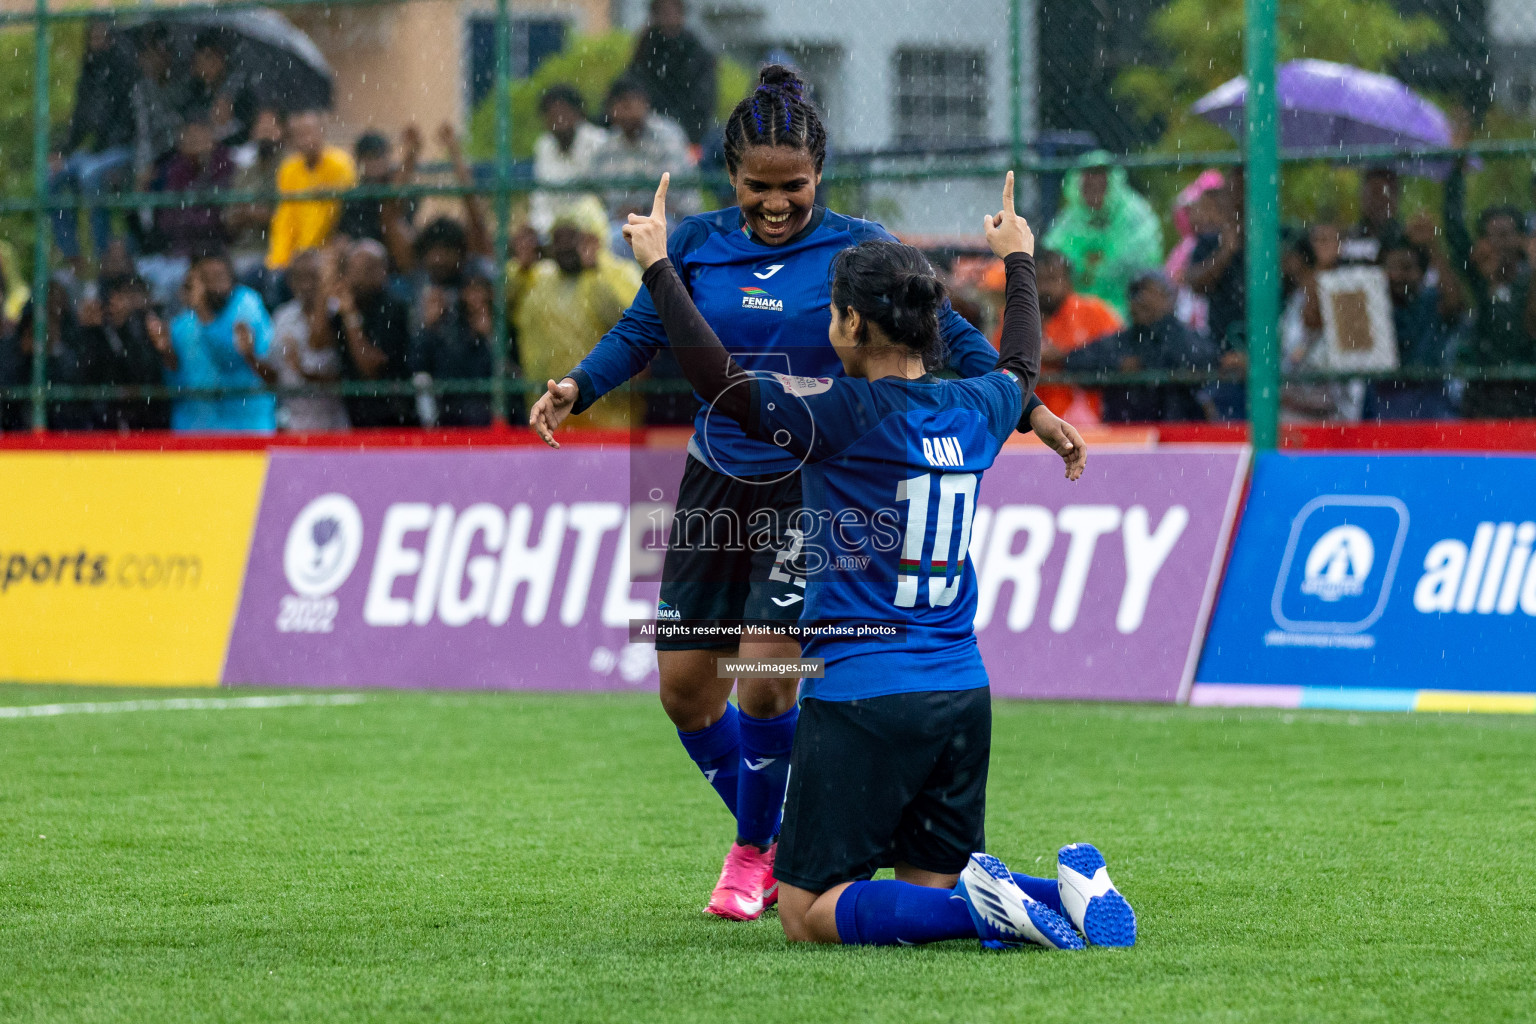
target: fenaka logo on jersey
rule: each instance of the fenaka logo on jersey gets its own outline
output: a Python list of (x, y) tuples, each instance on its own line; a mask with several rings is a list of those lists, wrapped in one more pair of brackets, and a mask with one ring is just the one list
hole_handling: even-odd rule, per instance
[(780, 384), (785, 393), (798, 396), (806, 396), (820, 394), (828, 391), (834, 384), (834, 378), (796, 376), (774, 373), (769, 375)]
[(783, 312), (784, 304), (782, 300), (774, 297), (762, 288), (751, 286), (739, 288), (743, 293), (742, 307), (748, 309), (754, 309), (778, 312)]
[(1294, 518), (1272, 596), (1271, 611), (1278, 629), (1265, 634), (1266, 645), (1370, 648), (1375, 639), (1366, 632), (1384, 613), (1407, 534), (1409, 519), (1407, 507), (1398, 498), (1372, 495), (1325, 495), (1308, 501)]
[(277, 629), (281, 632), (327, 633), (333, 631), (339, 604), (334, 594), (347, 580), (356, 566), (363, 546), (364, 534), (361, 514), (356, 504), (345, 494), (331, 493), (314, 499), (302, 509), (291, 524), (284, 547), (283, 572), (294, 593), (283, 597), (280, 602)]

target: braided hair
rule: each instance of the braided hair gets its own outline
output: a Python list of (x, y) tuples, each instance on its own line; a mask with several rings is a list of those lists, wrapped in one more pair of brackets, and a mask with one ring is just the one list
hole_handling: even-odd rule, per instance
[[(864, 321), (876, 323), (889, 340), (921, 356), (928, 370), (943, 365), (946, 350), (940, 333), (939, 312), (947, 291), (925, 256), (912, 246), (889, 240), (870, 240), (840, 251), (833, 260), (831, 298), (838, 310), (853, 309)], [(867, 333), (858, 343), (867, 342)]]
[(727, 169), (733, 175), (740, 166), (747, 149), (754, 146), (783, 146), (806, 151), (811, 157), (818, 174), (822, 169), (826, 155), (827, 135), (819, 110), (806, 96), (806, 84), (795, 72), (781, 65), (769, 64), (761, 69), (756, 89), (736, 105), (726, 124), (724, 132), (724, 152)]

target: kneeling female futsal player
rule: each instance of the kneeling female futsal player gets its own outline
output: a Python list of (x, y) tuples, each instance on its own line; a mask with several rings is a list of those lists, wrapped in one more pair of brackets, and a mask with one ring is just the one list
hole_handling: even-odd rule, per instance
[[(847, 377), (749, 376), (737, 366), (698, 311), (667, 258), (663, 177), (650, 218), (632, 215), (626, 231), (674, 353), (698, 393), (754, 436), (806, 459), (801, 478), (805, 510), (824, 526), (804, 548), (808, 577), (802, 625), (816, 631), (804, 654), (825, 658), (825, 678), (805, 680), (776, 867), (782, 924), (789, 940), (833, 943), (910, 944), (977, 935), (990, 946), (1032, 943), (1060, 949), (1083, 948), (1076, 929), (1097, 945), (1130, 945), (1135, 937), (1135, 914), (1111, 883), (1097, 849), (1077, 843), (1060, 850), (1057, 882), (1014, 875), (984, 847), (984, 804), (990, 745), (990, 694), (973, 629), (977, 588), (965, 560), (980, 478), (1021, 418), (1039, 371), (1040, 333), (1030, 228), (1014, 211), (1012, 174), (1007, 175), (1002, 212), (986, 218), (987, 240), (1007, 266), (1007, 304), (1001, 356), (994, 371), (968, 380), (939, 380), (928, 372), (941, 358), (937, 318), (944, 289), (919, 251), (894, 241), (868, 241), (841, 252), (833, 263), (830, 339)], [(903, 640), (846, 639), (835, 630), (886, 623), (904, 631)], [(895, 867), (896, 881), (869, 880), (883, 866)]]
[[(735, 834), (706, 910), (728, 919), (755, 920), (777, 897), (771, 870), (798, 711), (795, 679), (721, 678), (717, 657), (794, 658), (800, 645), (782, 632), (801, 618), (805, 582), (784, 524), (801, 513), (800, 459), (782, 448), (748, 436), (727, 416), (712, 417), (706, 404), (696, 417), (662, 571), (658, 620), (743, 628), (739, 643), (716, 636), (657, 637), (661, 702), (685, 749), (733, 815)], [(783, 66), (763, 67), (757, 87), (735, 107), (724, 129), (724, 155), (738, 206), (684, 219), (670, 240), (668, 258), (702, 315), (741, 366), (805, 377), (841, 376), (842, 366), (827, 343), (830, 267), (835, 254), (864, 240), (893, 238), (880, 226), (815, 205), (828, 142), (825, 126), (801, 79)], [(551, 381), (530, 412), (530, 424), (554, 448), (557, 425), (645, 368), (668, 341), (647, 291), (642, 290), (622, 319), (562, 382)], [(965, 377), (988, 373), (998, 356), (982, 335), (945, 304), (937, 319), (949, 366)], [(1070, 471), (1083, 458), (1082, 438), (1037, 402), (1027, 426), (1066, 460)], [(741, 539), (717, 545), (717, 522)], [(738, 704), (727, 702), (734, 686)]]

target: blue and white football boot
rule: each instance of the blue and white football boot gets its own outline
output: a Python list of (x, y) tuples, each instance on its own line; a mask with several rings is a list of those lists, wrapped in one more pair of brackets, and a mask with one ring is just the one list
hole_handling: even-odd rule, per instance
[(954, 893), (965, 902), (984, 948), (1003, 949), (1030, 943), (1053, 949), (1084, 949), (1084, 942), (1063, 917), (1045, 905), (1027, 896), (1017, 885), (1007, 867), (998, 858), (982, 853), (973, 853), (960, 878)]
[(1058, 886), (1063, 909), (1073, 924), (1086, 938), (1088, 942), (1098, 946), (1129, 947), (1135, 944), (1137, 928), (1134, 911), (1110, 880), (1103, 855), (1092, 845), (1078, 842), (1061, 848), (1058, 855)]

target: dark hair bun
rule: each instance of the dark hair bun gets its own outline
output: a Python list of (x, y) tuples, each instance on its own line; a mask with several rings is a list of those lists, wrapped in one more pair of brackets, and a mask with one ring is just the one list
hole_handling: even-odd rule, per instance
[(943, 287), (937, 279), (930, 274), (912, 273), (901, 283), (899, 292), (900, 304), (915, 312), (921, 312), (938, 305), (943, 295)]
[(802, 98), (805, 85), (804, 81), (789, 67), (779, 64), (767, 64), (761, 68), (758, 81), (759, 87), (787, 91), (798, 98)]
[(893, 240), (870, 240), (839, 252), (833, 263), (832, 301), (838, 309), (855, 311), (868, 322), (876, 325), (892, 343), (906, 347), (920, 356), (930, 369), (942, 365), (944, 354), (938, 315), (947, 291), (920, 250)]

